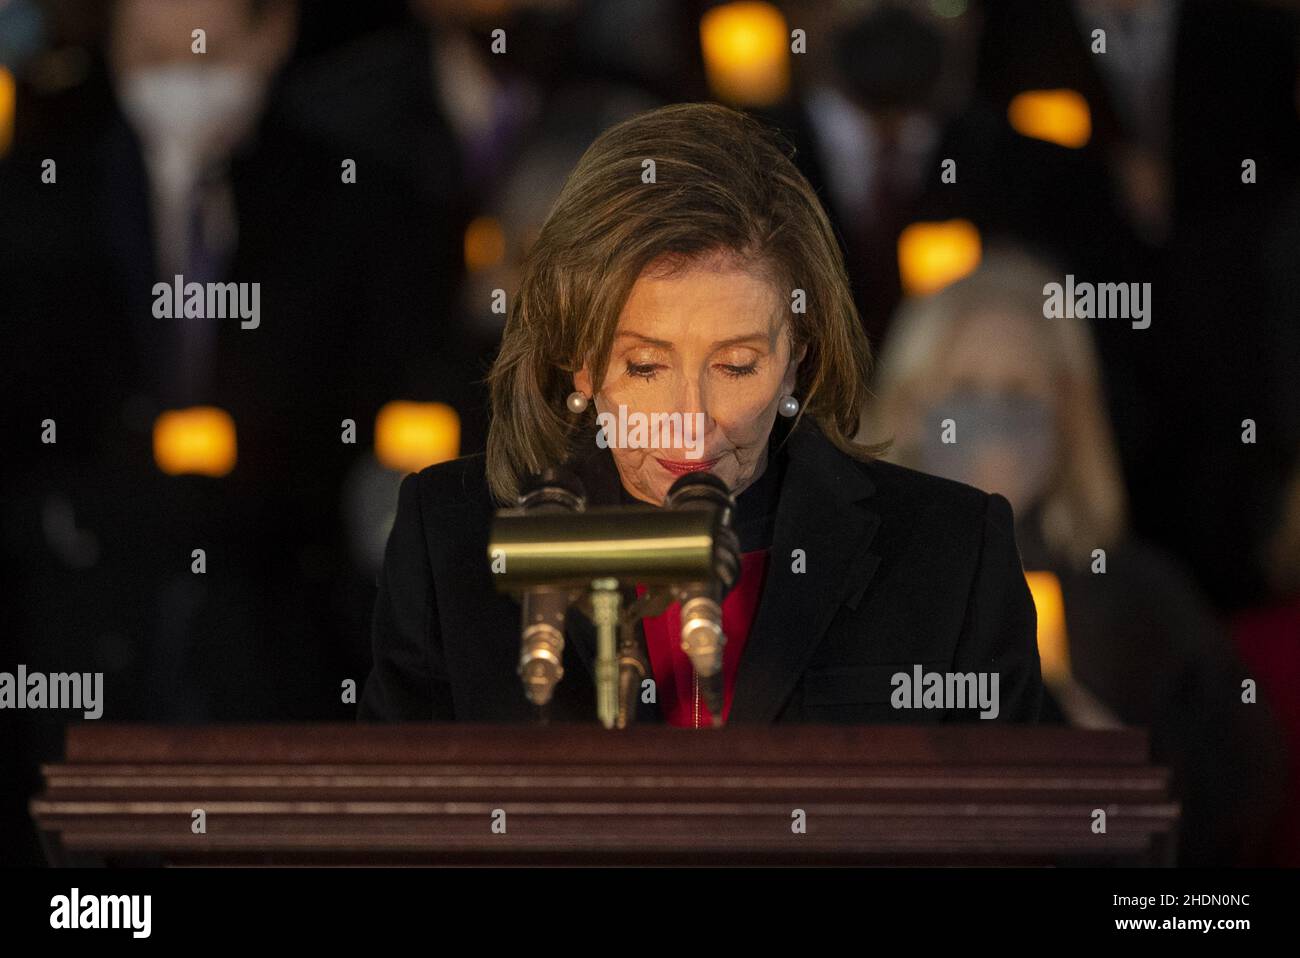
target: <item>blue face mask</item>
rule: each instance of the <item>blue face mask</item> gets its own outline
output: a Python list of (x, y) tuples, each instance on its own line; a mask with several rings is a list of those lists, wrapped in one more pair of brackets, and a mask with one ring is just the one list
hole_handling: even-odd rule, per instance
[(1055, 424), (1050, 406), (1042, 400), (1005, 393), (981, 393), (959, 389), (933, 404), (925, 414), (919, 451), (919, 469), (1006, 496), (1018, 516), (1032, 507), (1043, 497), (1055, 469), (1058, 450)]

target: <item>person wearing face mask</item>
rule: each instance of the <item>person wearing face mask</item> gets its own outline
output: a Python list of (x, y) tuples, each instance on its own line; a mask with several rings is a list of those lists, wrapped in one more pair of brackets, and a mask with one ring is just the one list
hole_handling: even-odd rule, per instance
[[(998, 683), (996, 720), (1031, 723), (1038, 715), (1041, 687), (1032, 605), (1015, 546), (1011, 510), (1003, 497), (888, 464), (852, 439), (865, 397), (870, 348), (855, 311), (839, 247), (821, 204), (776, 134), (751, 117), (714, 104), (676, 104), (636, 115), (604, 131), (580, 158), (527, 255), (490, 380), (493, 413), (486, 452), (435, 465), (402, 480), (372, 622), (373, 665), (358, 706), (359, 720), (515, 722), (535, 718), (518, 677), (520, 605), (497, 591), (486, 548), (494, 512), (515, 505), (522, 483), (545, 467), (568, 465), (581, 477), (590, 505), (659, 506), (682, 474), (707, 469), (737, 497), (737, 534), (743, 559), (739, 585), (726, 596), (722, 715), (727, 724), (978, 721), (978, 707), (897, 708), (891, 701), (899, 671), (980, 673)], [(676, 653), (671, 612), (641, 626), (658, 694), (638, 711), (637, 721), (703, 728), (713, 723), (692, 698), (689, 665)], [(551, 721), (596, 721), (592, 625), (572, 609), (567, 620), (566, 669), (549, 705)], [(701, 430), (656, 441), (600, 442), (604, 416), (688, 416)], [(641, 178), (646, 158), (656, 159), (655, 183)]]
[[(159, 277), (184, 276), (186, 282), (206, 283), (226, 279), (238, 237), (238, 219), (231, 175), (232, 156), (253, 134), (264, 109), (267, 87), (290, 50), (296, 27), (295, 6), (287, 1), (246, 5), (198, 3), (181, 17), (161, 11), (151, 0), (120, 0), (113, 7), (108, 55), (117, 101), (139, 143), (149, 188), (149, 206), (156, 271)], [(165, 372), (164, 399), (176, 402), (210, 401), (216, 369), (217, 319), (205, 317), (173, 325)], [(211, 50), (195, 54), (191, 30), (181, 29), (183, 20), (210, 37)]]
[(1179, 852), (1180, 864), (1231, 864), (1256, 860), (1269, 819), (1279, 811), (1280, 743), (1267, 703), (1243, 703), (1242, 682), (1249, 677), (1201, 597), (1175, 562), (1125, 534), (1125, 496), (1088, 329), (1083, 320), (1043, 318), (1043, 287), (1057, 279), (1047, 265), (1018, 250), (994, 249), (974, 274), (928, 298), (907, 301), (899, 311), (882, 354), (863, 434), (893, 438), (889, 459), (1006, 496), (1017, 515), (1016, 536), (1027, 572), (1040, 586), (1040, 640), (1046, 691), (1042, 720), (1084, 727), (1148, 726), (1155, 760), (1171, 764), (1184, 809)]
[[(122, 0), (103, 6), (67, 84), (57, 92), (24, 91), (24, 126), (0, 164), (0, 267), (10, 362), (0, 393), (13, 425), (0, 522), (9, 531), (4, 549), (18, 655), (49, 660), (51, 671), (101, 670), (120, 679), (106, 717), (159, 721), (328, 718), (340, 708), (333, 677), (364, 667), (368, 649), (355, 639), (369, 613), (371, 580), (349, 560), (342, 512), (344, 479), (355, 462), (371, 455), (366, 433), (383, 404), (396, 399), (448, 402), (461, 414), (465, 444), (482, 446), (468, 423), (479, 404), (474, 367), (460, 361), (449, 315), (462, 251), (439, 246), (439, 213), (363, 162), (356, 183), (341, 182), (341, 161), (353, 152), (306, 129), (286, 99), (299, 14), (293, 0)], [(154, 459), (154, 428), (165, 411), (215, 405), (234, 421), (234, 468), (218, 478), (168, 475)], [(158, 316), (154, 288), (179, 275), (189, 282), (258, 286), (261, 316), (253, 329), (236, 317)], [(28, 423), (57, 422), (57, 445), (27, 442)], [(203, 576), (178, 559), (202, 547), (210, 560)], [(340, 443), (340, 422), (357, 422), (360, 444)], [(57, 177), (42, 183), (43, 159), (57, 163)]]

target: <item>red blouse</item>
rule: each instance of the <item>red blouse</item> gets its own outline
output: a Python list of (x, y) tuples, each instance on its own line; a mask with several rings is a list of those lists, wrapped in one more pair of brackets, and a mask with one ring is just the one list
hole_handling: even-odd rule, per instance
[[(674, 602), (661, 615), (642, 619), (648, 655), (655, 680), (659, 707), (667, 723), (681, 727), (710, 727), (712, 716), (702, 697), (695, 694), (693, 669), (690, 661), (680, 644), (680, 605)], [(767, 570), (769, 550), (764, 549), (742, 553), (740, 573), (734, 586), (722, 601), (723, 629), (726, 640), (723, 652), (724, 723), (732, 706), (735, 679), (742, 652), (756, 614)], [(637, 584), (637, 596), (645, 592), (644, 586)]]

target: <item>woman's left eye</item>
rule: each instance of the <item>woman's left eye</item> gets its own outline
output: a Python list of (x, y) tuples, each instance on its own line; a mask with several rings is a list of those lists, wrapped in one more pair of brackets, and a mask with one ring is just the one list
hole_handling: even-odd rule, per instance
[(731, 378), (740, 378), (746, 376), (753, 375), (757, 369), (757, 363), (753, 363), (743, 366), (724, 364), (719, 367), (725, 375)]

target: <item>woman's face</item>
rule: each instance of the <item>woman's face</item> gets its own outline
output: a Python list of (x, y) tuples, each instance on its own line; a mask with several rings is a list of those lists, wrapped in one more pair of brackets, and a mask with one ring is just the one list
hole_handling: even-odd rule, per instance
[[(1058, 417), (1056, 374), (1047, 358), (1043, 334), (1030, 320), (1010, 313), (979, 311), (962, 318), (946, 344), (931, 385), (934, 401), (920, 413), (922, 469), (1007, 496), (1017, 514), (1029, 509), (1045, 494), (1055, 472), (1059, 453), (1056, 422)], [(950, 419), (956, 428), (951, 443), (943, 440), (940, 424)]]
[[(768, 280), (735, 261), (716, 259), (689, 265), (668, 275), (651, 264), (635, 283), (619, 319), (604, 381), (594, 393), (596, 411), (619, 421), (621, 405), (631, 424), (639, 417), (679, 413), (684, 427), (669, 444), (658, 444), (662, 435), (650, 430), (649, 444), (611, 442), (611, 451), (625, 489), (638, 499), (661, 506), (672, 483), (688, 471), (706, 469), (725, 481), (736, 495), (749, 486), (765, 469), (767, 444), (782, 395), (793, 392), (800, 355), (791, 356), (787, 299)], [(593, 396), (590, 369), (584, 365), (574, 376), (575, 388)]]

